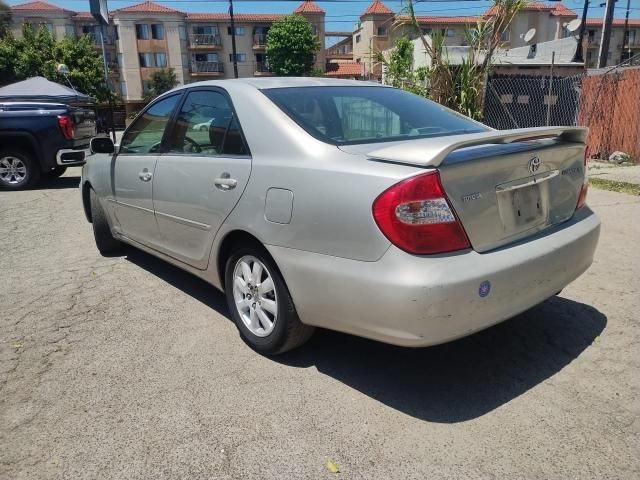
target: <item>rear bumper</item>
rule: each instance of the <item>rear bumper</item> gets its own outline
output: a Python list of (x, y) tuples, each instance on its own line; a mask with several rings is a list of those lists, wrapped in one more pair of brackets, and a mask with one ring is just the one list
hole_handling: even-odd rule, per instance
[(56, 163), (61, 166), (85, 165), (86, 161), (86, 158), (90, 153), (88, 148), (79, 148), (77, 149), (69, 148), (57, 150), (56, 157)]
[[(450, 341), (496, 324), (528, 309), (555, 294), (583, 273), (591, 265), (599, 237), (600, 221), (586, 206), (569, 221), (518, 243), (485, 253), (470, 251), (447, 255), (424, 257), (410, 255), (392, 246), (377, 262), (362, 262), (273, 246), (268, 247), (285, 278), (301, 319), (305, 323), (349, 333), (403, 346), (426, 346)], [(485, 294), (487, 282), (491, 285), (487, 296), (480, 296), (481, 283)]]

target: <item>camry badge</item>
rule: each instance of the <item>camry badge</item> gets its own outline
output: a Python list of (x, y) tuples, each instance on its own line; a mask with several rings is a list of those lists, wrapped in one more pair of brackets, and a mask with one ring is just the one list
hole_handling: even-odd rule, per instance
[(529, 171), (532, 173), (536, 172), (539, 168), (541, 163), (540, 159), (538, 157), (534, 157), (529, 160), (528, 167)]

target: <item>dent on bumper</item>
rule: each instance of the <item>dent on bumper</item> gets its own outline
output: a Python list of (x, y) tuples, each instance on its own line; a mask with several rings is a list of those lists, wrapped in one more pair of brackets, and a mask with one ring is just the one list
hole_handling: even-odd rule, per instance
[[(284, 276), (301, 319), (305, 323), (405, 346), (428, 346), (456, 339), (498, 323), (526, 310), (552, 296), (583, 273), (591, 265), (599, 236), (600, 222), (590, 209), (584, 207), (569, 221), (528, 239), (493, 251), (482, 253), (470, 251), (438, 256), (423, 257), (410, 255), (392, 246), (377, 262), (363, 262), (273, 246), (268, 247)], [(484, 281), (491, 283), (488, 295), (480, 296), (480, 288)], [(482, 294), (487, 293), (485, 282)]]

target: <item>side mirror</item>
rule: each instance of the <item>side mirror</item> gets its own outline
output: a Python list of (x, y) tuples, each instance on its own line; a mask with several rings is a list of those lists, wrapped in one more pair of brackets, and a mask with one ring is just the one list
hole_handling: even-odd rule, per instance
[(90, 140), (90, 149), (91, 153), (96, 153), (113, 154), (115, 151), (115, 147), (113, 141), (108, 137), (95, 137)]

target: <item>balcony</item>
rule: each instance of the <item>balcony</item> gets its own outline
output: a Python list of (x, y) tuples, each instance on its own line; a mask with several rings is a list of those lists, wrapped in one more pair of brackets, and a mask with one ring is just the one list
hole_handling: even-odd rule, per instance
[(195, 61), (191, 62), (191, 74), (195, 76), (220, 76), (224, 74), (224, 64), (221, 62)]
[(627, 41), (626, 38), (623, 43), (618, 45), (618, 48), (621, 49), (636, 48), (640, 48), (640, 39), (631, 39), (631, 41)]
[(216, 34), (191, 34), (189, 37), (189, 48), (214, 48), (222, 46), (222, 41), (220, 35)]
[(267, 63), (265, 62), (256, 62), (255, 64), (254, 75), (257, 76), (269, 76), (273, 75)]
[(253, 35), (253, 49), (263, 49), (266, 47), (267, 39), (267, 35), (264, 33), (257, 33)]
[[(100, 46), (101, 44), (100, 34), (98, 33), (84, 33), (81, 35), (87, 35), (91, 41), (95, 46)], [(114, 45), (114, 37), (111, 35), (105, 34), (104, 37), (104, 41), (105, 45)]]

